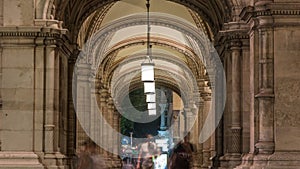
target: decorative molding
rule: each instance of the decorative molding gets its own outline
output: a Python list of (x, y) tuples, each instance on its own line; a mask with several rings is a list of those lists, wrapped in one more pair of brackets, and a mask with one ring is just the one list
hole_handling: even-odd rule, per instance
[(39, 31), (34, 32), (26, 31), (22, 32), (24, 31), (18, 31), (16, 28), (16, 31), (6, 31), (0, 30), (0, 37), (59, 37), (64, 33), (62, 32), (55, 32), (51, 31), (47, 32)]
[(300, 10), (299, 8), (300, 4), (298, 3), (284, 4), (276, 3), (273, 3), (262, 6), (248, 6), (244, 8), (243, 9), (240, 14), (241, 19), (247, 22), (248, 23), (251, 19), (252, 18), (257, 18), (263, 16), (299, 16), (300, 14)]

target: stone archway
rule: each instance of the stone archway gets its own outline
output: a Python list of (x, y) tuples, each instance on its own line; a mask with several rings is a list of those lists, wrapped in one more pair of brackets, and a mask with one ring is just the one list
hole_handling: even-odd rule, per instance
[[(300, 148), (295, 142), (299, 141), (299, 117), (297, 111), (299, 107), (298, 87), (299, 61), (299, 1), (247, 0), (240, 1), (234, 0), (214, 0), (210, 1), (202, 0), (173, 0), (175, 4), (180, 4), (192, 10), (195, 17), (201, 17), (211, 34), (225, 68), (228, 79), (227, 105), (222, 124), (210, 141), (199, 146), (204, 158), (200, 160), (203, 168), (210, 166), (225, 168), (234, 168), (243, 162), (240, 168), (273, 168), (297, 168), (299, 164)], [(1, 83), (0, 104), (1, 111), (0, 126), (0, 168), (43, 168), (47, 167), (58, 168), (67, 168), (66, 158), (74, 154), (74, 132), (76, 120), (74, 115), (71, 84), (74, 64), (80, 52), (76, 41), (80, 28), (88, 17), (95, 12), (100, 20), (110, 8), (113, 3), (119, 3), (115, 0), (100, 1), (92, 0), (45, 0), (27, 1), (13, 0), (7, 1), (2, 0), (0, 14), (0, 79)], [(207, 87), (205, 78), (197, 81), (201, 90)], [(210, 94), (204, 92), (200, 94), (204, 101), (210, 99)], [(106, 96), (108, 92), (104, 89), (100, 93)], [(112, 102), (108, 99), (111, 112)], [(190, 45), (199, 43), (190, 41)], [(213, 88), (215, 83), (209, 83)], [(110, 59), (105, 63), (112, 63)], [(101, 27), (94, 26), (96, 30)]]
[[(86, 76), (85, 79), (96, 78), (94, 77), (100, 78), (95, 80), (101, 82), (100, 87), (103, 92), (103, 97), (107, 97), (111, 89), (109, 83), (111, 82), (104, 81), (107, 79), (103, 79), (101, 75), (97, 75), (98, 72), (89, 73), (89, 71), (95, 71), (94, 68), (104, 67), (101, 65), (107, 56), (105, 54), (105, 46), (97, 42), (105, 42), (103, 43), (108, 44), (106, 39), (111, 38), (114, 32), (120, 29), (136, 25), (141, 25), (145, 24), (145, 15), (134, 15), (117, 20), (102, 29), (92, 38), (90, 43), (87, 43), (91, 46), (86, 46), (84, 50), (78, 59), (77, 63), (77, 67), (85, 67), (86, 71), (83, 76)], [(207, 67), (219, 67), (214, 64), (216, 64), (217, 58), (210, 57), (211, 52), (213, 52), (208, 40), (201, 36), (197, 30), (191, 26), (182, 21), (172, 17), (168, 16), (162, 16), (158, 14), (152, 14), (153, 20), (154, 21), (150, 20), (153, 25), (162, 25), (174, 29), (179, 30), (184, 33), (192, 39), (189, 40), (193, 40), (202, 46), (198, 48), (204, 49), (202, 52), (208, 55), (204, 56), (200, 53), (197, 53), (205, 58), (204, 62), (205, 62)], [(192, 109), (190, 101), (195, 101), (194, 97), (199, 98), (199, 89), (192, 87), (192, 91), (190, 91), (185, 95), (189, 98), (186, 104), (185, 111), (187, 114), (191, 114), (193, 110)], [(104, 101), (101, 103), (104, 107), (106, 104), (105, 99), (99, 99)], [(200, 58), (193, 58), (194, 62), (199, 62)], [(193, 124), (189, 124), (188, 128), (191, 128)], [(197, 81), (195, 86), (199, 87)], [(178, 77), (184, 78), (181, 74)], [(189, 116), (190, 119), (193, 119), (193, 116)], [(80, 74), (84, 72), (79, 70)], [(102, 68), (103, 71), (108, 69)], [(87, 105), (89, 105), (89, 101), (87, 101)], [(196, 105), (200, 104), (196, 101)], [(84, 99), (77, 99), (81, 101)], [(195, 133), (200, 130), (197, 129)], [(175, 63), (177, 61), (171, 61)], [(132, 71), (135, 69), (129, 69)], [(205, 76), (203, 74), (199, 76)], [(89, 75), (93, 75), (90, 78)], [(167, 80), (166, 78), (161, 80)], [(187, 54), (189, 52), (184, 52)], [(78, 86), (83, 86), (79, 84)], [(96, 91), (91, 91), (92, 93)], [(197, 140), (197, 137), (194, 138)], [(167, 83), (170, 85), (171, 83)], [(159, 59), (159, 57), (156, 58)]]

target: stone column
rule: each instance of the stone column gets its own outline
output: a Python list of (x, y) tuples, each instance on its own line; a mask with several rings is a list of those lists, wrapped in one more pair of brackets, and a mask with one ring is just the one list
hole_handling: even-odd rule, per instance
[[(108, 134), (106, 130), (105, 130), (108, 124), (107, 125), (108, 109), (107, 100), (108, 94), (108, 90), (107, 90), (104, 85), (103, 87), (100, 91), (100, 107), (101, 111), (104, 121), (102, 121), (101, 125), (102, 127), (100, 137), (102, 144), (103, 145), (107, 145), (108, 141)], [(108, 157), (108, 153), (107, 151), (102, 149), (101, 152), (102, 154), (103, 152), (105, 156)]]
[[(90, 137), (94, 139), (95, 142), (99, 144), (100, 140), (99, 139), (99, 134), (101, 129), (100, 124), (101, 126), (101, 122), (99, 120), (100, 116), (99, 107), (97, 101), (97, 99), (99, 95), (98, 91), (99, 91), (101, 84), (100, 80), (95, 77), (90, 77), (89, 82), (91, 87), (90, 88), (91, 92), (90, 99), (91, 100), (90, 105), (91, 106), (90, 109), (91, 112), (90, 117), (90, 127), (89, 125), (90, 133)], [(98, 150), (100, 149), (98, 148), (97, 148)]]
[[(204, 100), (203, 112), (202, 117), (202, 125), (204, 124), (208, 114), (211, 108), (212, 101), (211, 96), (210, 89), (207, 88), (209, 88), (206, 84), (204, 92), (201, 94)], [(210, 138), (203, 143), (203, 148), (202, 152), (203, 156), (203, 162), (201, 167), (202, 169), (206, 169), (210, 167), (208, 166), (211, 166), (210, 157), (211, 138)], [(205, 83), (207, 83), (206, 81)]]
[(194, 117), (193, 112), (192, 112), (190, 107), (186, 106), (185, 105), (184, 111), (185, 123), (185, 127), (184, 134), (187, 134), (185, 133), (190, 132), (193, 126), (192, 127), (193, 123), (192, 122), (194, 121)]
[(272, 154), (274, 151), (274, 100), (273, 102), (274, 96), (274, 81), (273, 58), (274, 60), (273, 45), (272, 47), (274, 33), (272, 29), (266, 29), (264, 30), (259, 30), (259, 36), (261, 40), (259, 44), (260, 45), (259, 50), (259, 61), (260, 63), (259, 68), (260, 74), (259, 78), (260, 84), (260, 92), (255, 96), (258, 100), (259, 104), (259, 142), (255, 145), (258, 149), (259, 153), (266, 154)]
[[(2, 96), (2, 75), (3, 61), (2, 62), (3, 57), (2, 55), (3, 49), (4, 48), (0, 47), (0, 114), (4, 113), (2, 111), (2, 101), (3, 103)], [(1, 150), (1, 146), (2, 138), (0, 135), (0, 152)], [(2, 3), (4, 2), (1, 2), (0, 4), (3, 5)]]
[[(76, 66), (75, 74), (76, 76), (76, 97), (75, 95), (76, 101), (76, 109), (77, 119), (81, 119), (77, 121), (76, 142), (80, 144), (89, 139), (88, 135), (85, 132), (90, 133), (89, 127), (90, 123), (90, 119), (91, 106), (90, 102), (91, 98), (91, 94), (89, 78), (90, 67), (84, 60), (80, 60)], [(84, 131), (83, 126), (86, 126)]]
[(231, 130), (231, 143), (229, 143), (228, 155), (230, 156), (229, 158), (229, 162), (228, 167), (233, 167), (237, 166), (240, 162), (241, 158), (241, 70), (242, 72), (241, 65), (241, 54), (242, 52), (241, 47), (242, 45), (239, 39), (236, 39), (232, 40), (230, 45), (232, 46), (230, 47), (231, 53), (231, 68), (232, 82), (230, 88), (231, 86), (231, 110), (229, 110), (231, 113), (230, 132)]
[(58, 83), (59, 79), (58, 72), (59, 64), (59, 60), (57, 55), (55, 52), (56, 45), (54, 39), (50, 38), (44, 40), (45, 46), (45, 84), (45, 95), (44, 130), (44, 137), (45, 164), (50, 167), (56, 168), (61, 165), (62, 165), (62, 161), (63, 155), (60, 154), (58, 147), (58, 111), (59, 113), (58, 105), (59, 97), (58, 93), (59, 89)]
[[(227, 39), (228, 49), (226, 49), (225, 60), (226, 73), (227, 97), (226, 104), (226, 108), (224, 116), (224, 130), (223, 128), (225, 134), (224, 139), (225, 144), (224, 149), (224, 155), (221, 159), (221, 166), (224, 168), (231, 168), (235, 167), (241, 163), (242, 145), (242, 128), (243, 124), (242, 113), (242, 102), (245, 98), (242, 98), (243, 91), (242, 78), (243, 69), (242, 62), (243, 52), (244, 54), (242, 39), (247, 39), (247, 34), (245, 28), (239, 30), (227, 32)], [(238, 25), (243, 28), (246, 25), (239, 23), (227, 23), (228, 29)]]
[(119, 133), (118, 135), (113, 135), (113, 151), (114, 153), (112, 157), (113, 161), (113, 163), (112, 167), (117, 168), (121, 168), (121, 162), (119, 158), (118, 154), (120, 151), (120, 136), (119, 138), (120, 131), (120, 119), (121, 117), (117, 109), (116, 108), (117, 105), (115, 105), (113, 111), (113, 127), (116, 133)]
[[(193, 111), (195, 115), (196, 113), (196, 121), (194, 125), (192, 130), (193, 134), (193, 138), (192, 143), (195, 144), (195, 152), (193, 155), (193, 167), (194, 169), (201, 168), (201, 167), (203, 160), (202, 154), (203, 148), (203, 144), (200, 144), (199, 141), (199, 137), (202, 127), (202, 114), (204, 105), (204, 101), (200, 95), (203, 90), (199, 89), (199, 91), (195, 93), (198, 95), (194, 96), (199, 98), (196, 100), (200, 101), (194, 105), (196, 106), (192, 108), (192, 113)], [(202, 82), (203, 82), (204, 85), (204, 79)]]
[(50, 157), (55, 158), (54, 154), (55, 150), (54, 144), (54, 132), (55, 128), (54, 119), (56, 109), (55, 108), (55, 98), (56, 100), (55, 91), (55, 83), (58, 79), (55, 79), (55, 48), (55, 44), (49, 44), (52, 42), (48, 41), (45, 48), (45, 62), (44, 60), (45, 68), (45, 96), (46, 94), (47, 98), (45, 101), (45, 108), (44, 113), (45, 117), (44, 124), (44, 132), (45, 136), (44, 145), (45, 157), (47, 160), (47, 157), (52, 158)]
[(299, 22), (299, 2), (291, 2), (286, 1), (284, 6), (276, 1), (268, 1), (264, 4), (256, 3), (252, 10), (250, 7), (242, 12), (243, 19), (251, 25), (254, 42), (256, 45), (251, 46), (253, 51), (257, 51), (250, 54), (257, 57), (258, 73), (258, 85), (259, 89), (256, 96), (258, 104), (257, 109), (258, 118), (256, 118), (258, 124), (254, 126), (259, 133), (257, 141), (255, 145), (255, 149), (258, 153), (254, 158), (252, 168), (279, 168), (283, 169), (288, 168), (298, 168), (300, 164), (299, 160), (300, 156), (300, 146), (295, 143), (300, 141), (299, 127), (300, 129), (298, 112), (299, 106), (299, 88), (295, 86), (299, 86), (299, 39), (300, 35)]
[(172, 123), (172, 130), (174, 141), (178, 141), (180, 137), (180, 123), (179, 125), (180, 121), (179, 122), (180, 114), (180, 110), (173, 110), (173, 114), (172, 121), (173, 125)]
[[(114, 117), (113, 117), (115, 112), (114, 111), (114, 102), (111, 96), (110, 98), (109, 96), (108, 101), (108, 112), (107, 112), (108, 114), (107, 119), (106, 119), (108, 123), (107, 125), (109, 125), (112, 129), (113, 127)], [(109, 154), (111, 158), (113, 156), (112, 151), (113, 153), (113, 134), (115, 133), (107, 133), (109, 134), (108, 136), (108, 140)]]
[(77, 130), (76, 123), (77, 120), (76, 115), (74, 102), (75, 104), (76, 102), (77, 101), (72, 99), (77, 97), (72, 95), (74, 94), (72, 92), (75, 88), (76, 90), (76, 84), (75, 82), (73, 87), (73, 83), (72, 80), (73, 78), (74, 68), (76, 60), (75, 59), (77, 56), (76, 52), (75, 54), (76, 56), (73, 54), (69, 60), (68, 69), (68, 124), (67, 143), (68, 143), (67, 148), (68, 146), (67, 152), (69, 156), (71, 156), (75, 155), (76, 151), (76, 128)]
[[(272, 154), (274, 151), (274, 89), (274, 48), (273, 44), (274, 40), (274, 30), (272, 26), (273, 19), (267, 15), (258, 19), (261, 22), (257, 22), (257, 20), (252, 21), (253, 24), (261, 24), (259, 28), (254, 27), (252, 30), (254, 38), (256, 37), (252, 43), (256, 43), (250, 46), (258, 53), (252, 53), (252, 55), (257, 54), (259, 63), (258, 68), (259, 73), (258, 76), (258, 81), (259, 93), (255, 96), (258, 101), (258, 108), (259, 122), (258, 126), (259, 130), (258, 141), (255, 145), (259, 153), (263, 159), (267, 158), (266, 154)], [(261, 4), (265, 5), (269, 2), (263, 1), (258, 1), (256, 4), (258, 8)]]
[[(9, 35), (2, 35), (1, 38), (0, 56), (1, 82), (1, 98), (0, 121), (0, 169), (8, 169), (18, 167), (26, 169), (37, 168), (42, 169), (43, 167), (38, 156), (42, 157), (43, 137), (43, 104), (44, 88), (43, 84), (44, 76), (44, 49), (43, 36), (37, 42), (33, 33), (28, 32), (29, 36), (25, 37), (19, 36), (17, 30), (10, 29)], [(35, 67), (38, 59), (40, 65)], [(20, 27), (20, 31), (27, 32)], [(34, 104), (38, 99), (38, 103)]]

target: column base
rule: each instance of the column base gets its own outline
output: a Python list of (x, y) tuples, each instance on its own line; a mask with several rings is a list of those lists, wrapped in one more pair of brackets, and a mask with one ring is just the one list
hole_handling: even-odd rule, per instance
[(253, 164), (253, 162), (254, 154), (250, 153), (249, 154), (245, 154), (242, 158), (242, 162), (241, 165), (238, 166), (234, 169), (250, 169), (250, 168)]
[(230, 153), (226, 154), (222, 157), (220, 157), (220, 167), (218, 168), (223, 169), (232, 169), (241, 164), (241, 154), (237, 153), (231, 153), (229, 154)]
[(66, 156), (65, 156), (62, 154), (58, 152), (56, 153), (46, 153), (44, 156), (44, 164), (47, 168), (48, 169), (68, 169), (68, 166), (66, 164), (66, 160), (67, 160)]
[(261, 155), (259, 154), (255, 156), (253, 160), (253, 165), (249, 168), (252, 169), (299, 169), (300, 163), (300, 152), (276, 152), (270, 155)]
[(205, 150), (201, 151), (203, 152), (203, 163), (201, 167), (202, 169), (206, 169), (210, 167), (211, 165), (212, 167), (212, 161), (210, 159), (210, 150)]
[(202, 153), (196, 152), (197, 153), (193, 153), (193, 161), (192, 168), (195, 169), (200, 169), (201, 168), (201, 164), (203, 160), (202, 157)]
[(0, 169), (44, 169), (44, 166), (40, 163), (38, 155), (33, 152), (0, 152)]

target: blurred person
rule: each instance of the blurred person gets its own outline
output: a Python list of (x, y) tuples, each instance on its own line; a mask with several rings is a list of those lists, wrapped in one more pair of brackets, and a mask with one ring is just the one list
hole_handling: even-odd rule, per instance
[(92, 159), (92, 168), (90, 169), (107, 169), (108, 167), (105, 162), (103, 156), (99, 154), (96, 150), (96, 143), (91, 141), (91, 143), (90, 141), (87, 147), (87, 150), (91, 159)]
[(192, 143), (190, 143), (190, 133), (186, 133), (188, 134), (185, 136), (183, 141), (182, 141), (178, 144), (175, 147), (170, 158), (169, 167), (169, 169), (189, 169), (191, 168), (192, 160), (193, 160), (192, 157), (193, 152), (195, 152), (195, 149)]
[(91, 158), (89, 153), (88, 150), (88, 141), (86, 141), (80, 145), (77, 153), (77, 160), (78, 160), (76, 164), (75, 163), (76, 169), (92, 169), (92, 158)]
[(154, 159), (158, 154), (157, 147), (156, 143), (155, 143), (152, 135), (151, 134), (147, 134), (147, 137), (146, 142), (141, 144), (138, 157), (137, 165), (137, 169), (153, 169), (154, 167)]

